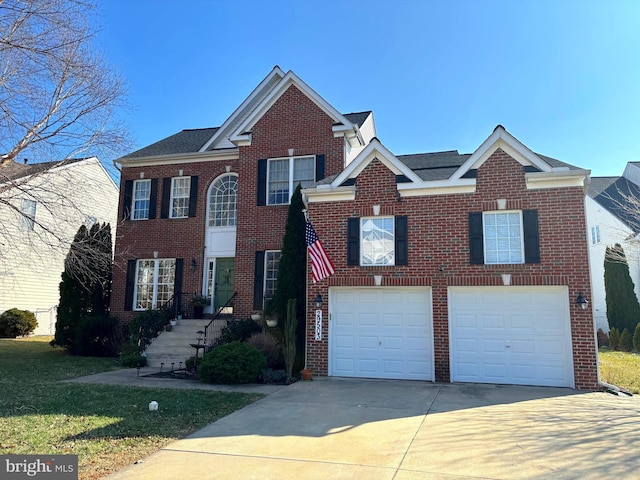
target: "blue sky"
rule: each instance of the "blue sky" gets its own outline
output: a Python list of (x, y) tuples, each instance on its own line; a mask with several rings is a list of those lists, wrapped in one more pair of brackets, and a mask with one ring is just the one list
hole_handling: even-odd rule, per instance
[(640, 2), (633, 0), (526, 1), (334, 0), (182, 0), (100, 0), (99, 46), (128, 83), (132, 110), (125, 115), (138, 149), (186, 128), (218, 127), (275, 65), (294, 72), (342, 113), (373, 110), (379, 139), (394, 153), (401, 154), (456, 150), (471, 154), (499, 124), (534, 151), (592, 170), (592, 176), (620, 176), (627, 161), (640, 161)]

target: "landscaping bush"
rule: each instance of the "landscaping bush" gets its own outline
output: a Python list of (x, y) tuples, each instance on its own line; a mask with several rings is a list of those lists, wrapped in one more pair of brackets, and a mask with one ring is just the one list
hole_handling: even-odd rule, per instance
[(597, 332), (597, 343), (599, 348), (604, 347), (609, 345), (609, 338), (608, 334), (603, 331), (602, 329), (598, 329)]
[(118, 320), (114, 317), (106, 315), (97, 315), (81, 318), (76, 327), (73, 342), (68, 348), (69, 352), (75, 355), (103, 357), (116, 356), (120, 339), (116, 338), (117, 332)]
[(614, 327), (610, 329), (609, 336), (609, 345), (612, 351), (613, 350), (619, 350), (620, 342), (620, 333), (617, 328)]
[(249, 383), (257, 381), (259, 374), (266, 366), (266, 360), (263, 354), (252, 345), (245, 342), (236, 341), (216, 347), (204, 356), (198, 367), (198, 375), (201, 380), (208, 383), (229, 384), (234, 384)]
[(625, 352), (629, 352), (633, 349), (632, 338), (633, 338), (631, 334), (627, 328), (625, 328), (621, 334), (620, 336), (619, 347), (620, 350)]
[(140, 313), (133, 318), (129, 325), (130, 333), (132, 342), (137, 344), (140, 352), (144, 350), (164, 329), (165, 325), (169, 324), (171, 313), (163, 310), (154, 310), (150, 309)]
[(267, 366), (271, 369), (278, 370), (284, 368), (284, 363), (282, 349), (277, 339), (272, 334), (264, 332), (254, 333), (246, 342), (257, 348), (265, 357), (267, 361)]
[(267, 384), (276, 384), (281, 385), (288, 384), (289, 380), (289, 377), (285, 371), (281, 369), (277, 370), (271, 368), (267, 368), (262, 370), (259, 379), (262, 383)]
[(33, 332), (37, 326), (37, 321), (34, 313), (27, 310), (21, 310), (14, 308), (4, 312), (0, 317), (0, 338), (15, 338), (19, 336), (26, 336)]
[(120, 363), (122, 367), (127, 368), (131, 368), (142, 367), (146, 366), (147, 362), (147, 358), (146, 357), (136, 353), (123, 356)]
[(242, 342), (248, 340), (252, 334), (262, 331), (261, 326), (251, 319), (250, 318), (243, 320), (235, 320), (231, 321), (221, 330), (221, 334), (215, 343), (218, 346), (238, 341)]

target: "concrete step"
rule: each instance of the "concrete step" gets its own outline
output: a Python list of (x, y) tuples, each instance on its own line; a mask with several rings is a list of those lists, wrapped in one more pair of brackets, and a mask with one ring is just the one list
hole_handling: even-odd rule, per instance
[[(206, 319), (197, 320), (195, 319), (184, 319), (179, 321), (177, 325), (172, 326), (172, 330), (163, 332), (149, 345), (145, 351), (148, 366), (154, 368), (160, 369), (161, 365), (164, 370), (170, 370), (172, 362), (174, 365), (174, 369), (178, 369), (181, 361), (183, 368), (187, 359), (195, 355), (196, 349), (190, 344), (197, 344), (197, 331), (201, 330), (204, 331), (210, 320)], [(216, 320), (212, 334), (218, 335), (221, 328), (227, 324), (225, 320)], [(203, 355), (203, 349), (199, 349), (199, 356)]]

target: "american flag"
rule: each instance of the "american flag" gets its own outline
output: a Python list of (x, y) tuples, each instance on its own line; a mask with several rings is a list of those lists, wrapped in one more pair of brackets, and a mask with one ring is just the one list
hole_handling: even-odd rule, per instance
[(313, 227), (308, 220), (306, 224), (305, 234), (307, 247), (312, 264), (312, 271), (313, 283), (319, 282), (323, 279), (332, 275), (335, 271), (334, 267), (331, 261), (328, 257)]

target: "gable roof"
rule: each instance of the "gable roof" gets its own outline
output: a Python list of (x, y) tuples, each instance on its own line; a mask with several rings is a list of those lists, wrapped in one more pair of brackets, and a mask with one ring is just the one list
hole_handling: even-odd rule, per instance
[(6, 166), (0, 169), (0, 182), (15, 180), (26, 177), (52, 169), (56, 167), (64, 166), (87, 160), (86, 158), (81, 158), (77, 159), (71, 159), (59, 161), (43, 162), (28, 164), (13, 162)]
[(635, 233), (640, 233), (640, 219), (638, 213), (638, 208), (640, 208), (640, 187), (624, 177), (597, 177), (592, 179), (592, 182), (587, 194), (607, 210), (631, 229)]
[(423, 180), (428, 181), (442, 180), (450, 178), (453, 173), (470, 157), (470, 154), (459, 154), (457, 150), (440, 152), (403, 155), (398, 155), (396, 158), (405, 164)]
[(174, 155), (199, 152), (201, 148), (205, 145), (218, 130), (218, 126), (213, 128), (191, 129), (184, 130), (163, 139), (148, 146), (133, 152), (121, 158), (123, 159), (130, 159), (170, 155)]

